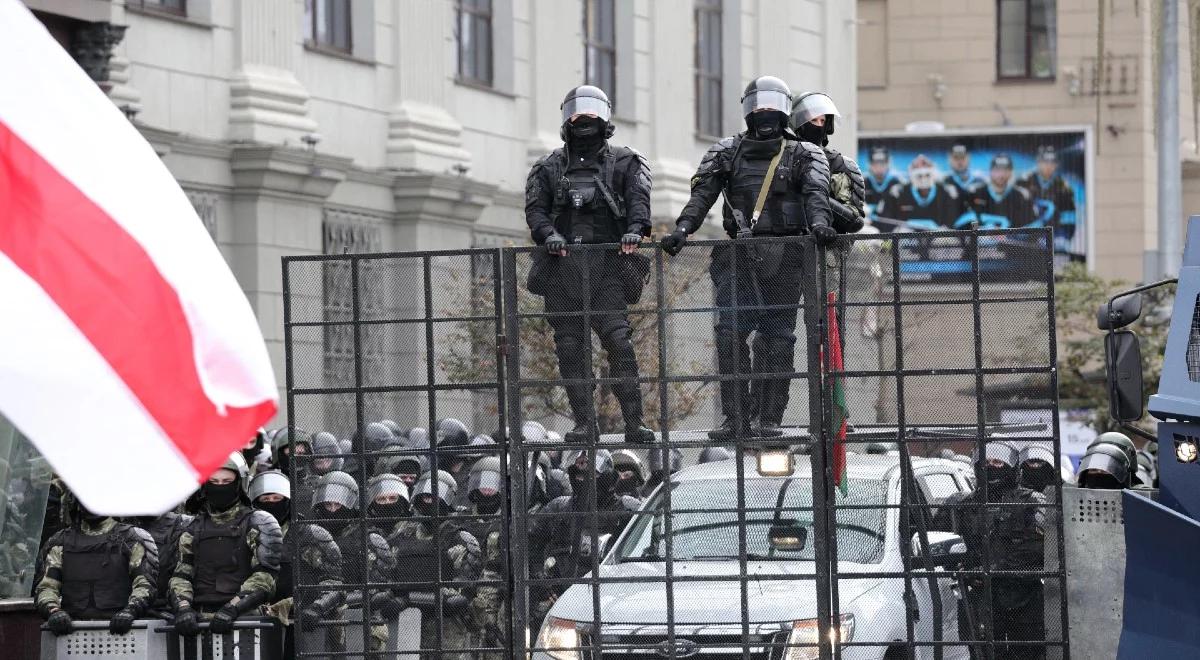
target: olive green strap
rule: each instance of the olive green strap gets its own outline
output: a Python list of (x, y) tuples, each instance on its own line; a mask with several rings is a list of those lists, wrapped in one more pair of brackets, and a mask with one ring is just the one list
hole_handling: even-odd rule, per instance
[(756, 224), (764, 206), (775, 172), (780, 161), (786, 145), (786, 141), (781, 140), (781, 146), (779, 151), (771, 160), (759, 191), (750, 223), (752, 229)]

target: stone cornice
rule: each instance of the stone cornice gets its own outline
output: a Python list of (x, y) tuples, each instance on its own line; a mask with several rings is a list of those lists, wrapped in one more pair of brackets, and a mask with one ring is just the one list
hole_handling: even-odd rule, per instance
[(330, 195), (337, 184), (344, 180), (352, 164), (350, 159), (280, 146), (255, 145), (251, 146), (234, 146), (230, 161), (236, 192), (270, 192), (316, 199), (325, 199)]
[(463, 177), (444, 174), (413, 173), (396, 175), (393, 189), (396, 211), (402, 220), (408, 219), (433, 220), (472, 224), (479, 218), (483, 208), (492, 203), (498, 186)]

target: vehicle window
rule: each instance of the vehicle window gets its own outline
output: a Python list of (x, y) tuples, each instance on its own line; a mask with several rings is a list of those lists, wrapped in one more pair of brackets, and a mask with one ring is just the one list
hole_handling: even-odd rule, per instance
[[(804, 478), (775, 478), (745, 480), (745, 533), (747, 556), (755, 560), (813, 560), (812, 481)], [(675, 561), (738, 559), (740, 542), (737, 489), (727, 480), (682, 481), (672, 492), (670, 523), (672, 556)], [(840, 560), (861, 563), (877, 563), (883, 560), (886, 508), (837, 510), (837, 552)], [(617, 550), (617, 561), (662, 560), (667, 552), (665, 516), (663, 511), (665, 498), (660, 490), (647, 508), (656, 512), (655, 516), (639, 516)], [(767, 539), (771, 524), (779, 518), (792, 518), (808, 529), (808, 544), (799, 552), (784, 552), (773, 549)], [(837, 495), (837, 504), (855, 506), (872, 505), (881, 507), (886, 504), (886, 483), (879, 480), (849, 479), (846, 496)]]
[(920, 475), (919, 480), (927, 501), (931, 504), (939, 504), (950, 495), (960, 491), (953, 475), (946, 473), (930, 473), (932, 474)]

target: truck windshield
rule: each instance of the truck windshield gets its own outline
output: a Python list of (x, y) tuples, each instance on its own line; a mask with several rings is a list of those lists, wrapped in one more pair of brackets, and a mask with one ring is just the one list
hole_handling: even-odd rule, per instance
[[(745, 479), (745, 531), (747, 558), (755, 560), (813, 560), (812, 481), (804, 478)], [(739, 526), (737, 490), (729, 480), (682, 481), (673, 488), (671, 496), (671, 552), (674, 560), (737, 560), (739, 556)], [(837, 510), (837, 556), (839, 560), (858, 563), (879, 563), (884, 552), (886, 508)], [(667, 553), (664, 492), (660, 490), (645, 509), (656, 514), (638, 516), (628, 534), (616, 549), (617, 561), (662, 561)], [(847, 496), (836, 495), (836, 505), (882, 507), (886, 505), (887, 483), (881, 480), (849, 479)], [(808, 530), (808, 542), (800, 551), (782, 551), (772, 548), (768, 536), (771, 525), (779, 519), (794, 519)]]

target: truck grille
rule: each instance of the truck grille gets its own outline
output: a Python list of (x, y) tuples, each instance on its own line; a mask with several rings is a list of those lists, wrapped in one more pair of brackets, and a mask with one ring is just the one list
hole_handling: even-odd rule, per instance
[[(751, 635), (749, 641), (749, 655), (744, 654), (744, 643), (741, 634), (703, 635), (687, 635), (676, 633), (675, 642), (681, 653), (675, 657), (679, 660), (781, 660), (783, 653), (782, 645), (786, 642), (786, 633), (775, 633), (764, 635)], [(600, 650), (603, 657), (615, 660), (665, 660), (671, 657), (668, 648), (668, 637), (664, 635), (648, 635), (630, 634), (614, 635), (604, 634)], [(598, 660), (601, 654), (594, 651), (593, 635), (582, 634), (581, 644), (587, 648), (581, 654), (581, 660)], [(770, 648), (771, 643), (781, 647)]]

